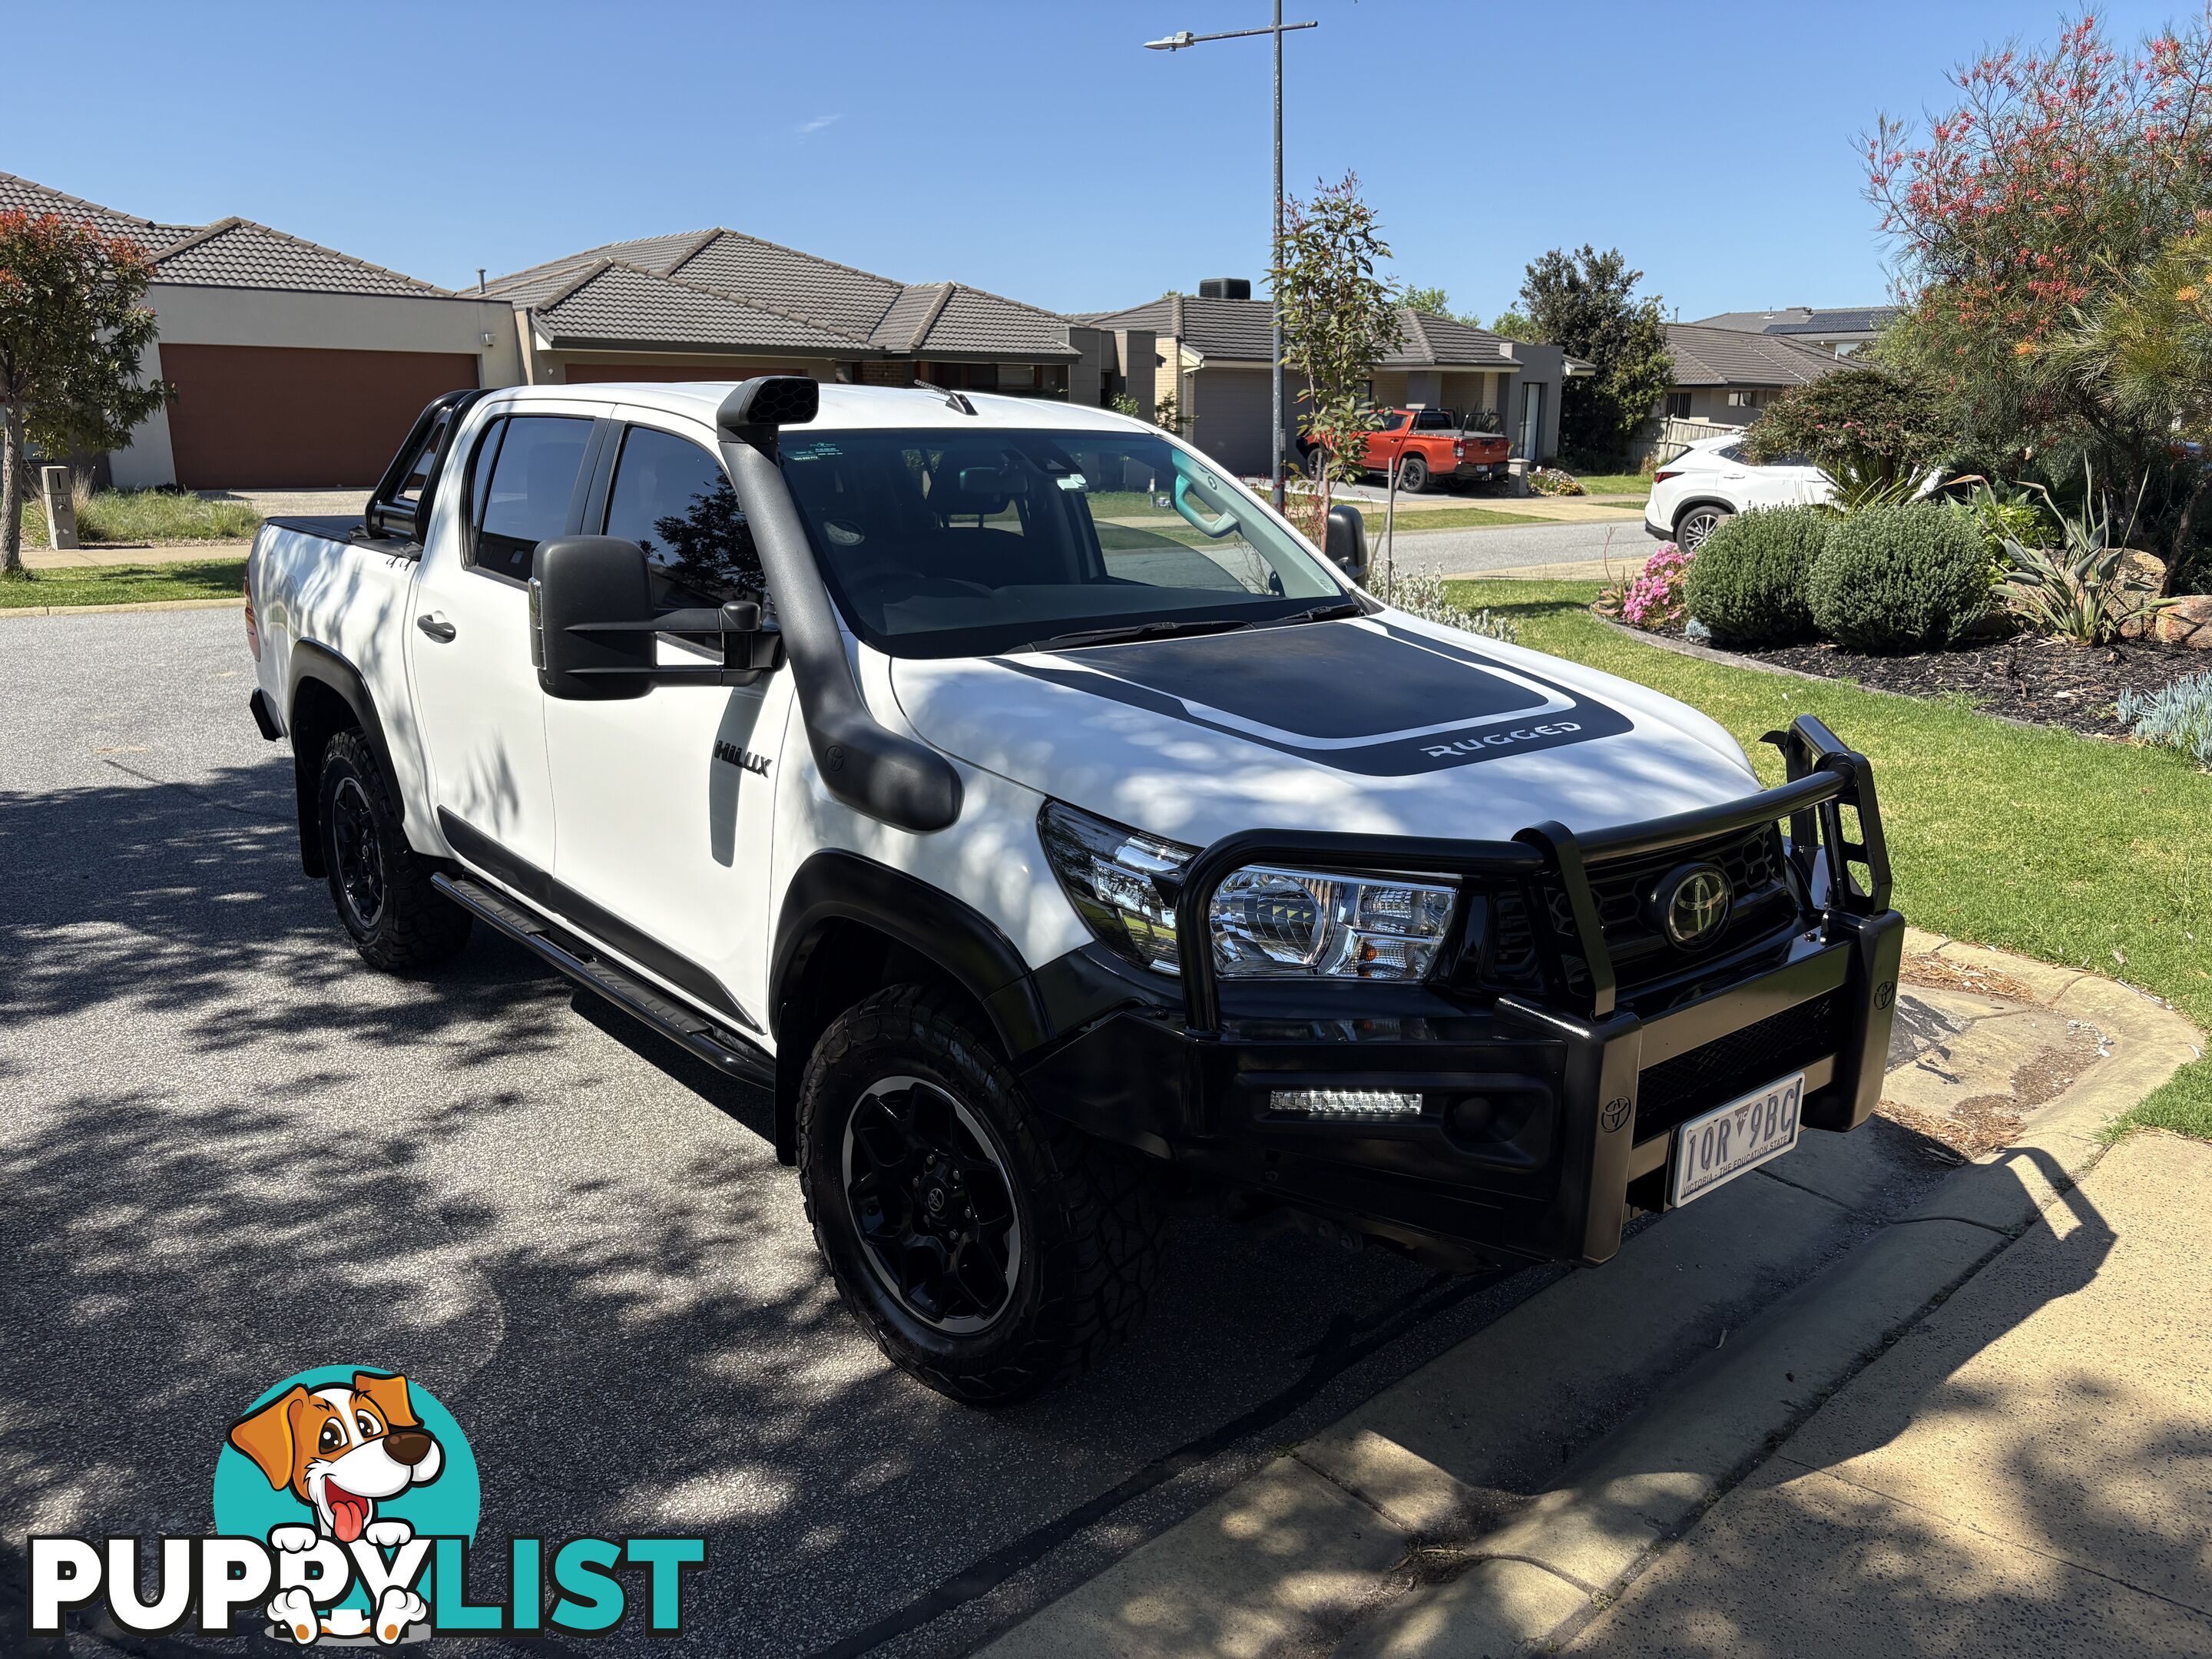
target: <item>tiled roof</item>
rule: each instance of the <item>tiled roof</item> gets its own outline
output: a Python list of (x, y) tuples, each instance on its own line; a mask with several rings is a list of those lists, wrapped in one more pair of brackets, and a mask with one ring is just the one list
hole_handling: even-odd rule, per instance
[[(532, 310), (556, 337), (580, 337), (574, 301), (581, 279), (597, 278), (610, 262), (632, 276), (594, 283), (590, 298), (597, 337), (639, 343), (821, 348), (848, 355), (902, 356), (933, 354), (1048, 359), (1077, 356), (1066, 341), (1066, 319), (957, 283), (908, 284), (738, 233), (715, 228), (611, 244), (502, 276), (487, 284), (488, 293)], [(690, 299), (636, 282), (637, 276), (676, 284)], [(720, 308), (698, 304), (699, 295), (732, 303)], [(617, 317), (614, 308), (634, 301), (635, 315)], [(756, 331), (735, 338), (750, 317)]]
[(68, 219), (91, 223), (105, 234), (128, 235), (138, 240), (150, 252), (189, 233), (193, 228), (186, 226), (165, 226), (92, 203), (10, 173), (0, 173), (0, 210), (21, 210), (34, 214), (52, 213)]
[(864, 343), (746, 303), (740, 300), (621, 262), (603, 259), (577, 273), (566, 287), (532, 310), (537, 327), (557, 345), (589, 343), (660, 344), (678, 341), (702, 346), (741, 349), (761, 347), (822, 350), (842, 355), (865, 349)]
[(156, 252), (156, 281), (163, 283), (410, 297), (448, 297), (447, 290), (249, 221), (231, 217), (204, 228)]
[(1510, 343), (1491, 331), (1440, 315), (1401, 308), (1401, 343), (1382, 360), (1389, 367), (1516, 367), (1510, 350)]
[[(1076, 320), (1106, 329), (1150, 328), (1159, 335), (1174, 337), (1206, 360), (1267, 362), (1272, 357), (1272, 309), (1267, 301), (1212, 299), (1173, 295), (1123, 311), (1091, 315)], [(1400, 341), (1381, 358), (1380, 367), (1516, 367), (1508, 342), (1491, 331), (1433, 313), (1400, 310)]]
[(894, 280), (735, 232), (720, 230), (671, 269), (669, 275), (743, 299), (805, 316), (829, 328), (859, 337), (867, 337), (900, 296), (904, 285)]
[(1018, 355), (1036, 359), (1080, 356), (1067, 342), (1066, 320), (1051, 313), (958, 283), (931, 285), (943, 291), (944, 302), (934, 308), (921, 339), (908, 349), (926, 356), (935, 354)]
[(1667, 345), (1674, 362), (1674, 386), (1784, 386), (1807, 383), (1841, 367), (1845, 360), (1774, 337), (1708, 325), (1673, 324), (1666, 325)]

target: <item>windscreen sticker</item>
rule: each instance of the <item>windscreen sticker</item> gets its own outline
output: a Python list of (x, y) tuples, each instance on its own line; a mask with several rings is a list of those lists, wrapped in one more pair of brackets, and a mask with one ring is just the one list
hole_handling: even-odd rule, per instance
[(1406, 776), (1626, 733), (1633, 722), (1620, 711), (1534, 673), (1466, 648), (1378, 622), (1358, 621), (1266, 629), (992, 660), (1017, 672), (1193, 724), (1362, 776)]

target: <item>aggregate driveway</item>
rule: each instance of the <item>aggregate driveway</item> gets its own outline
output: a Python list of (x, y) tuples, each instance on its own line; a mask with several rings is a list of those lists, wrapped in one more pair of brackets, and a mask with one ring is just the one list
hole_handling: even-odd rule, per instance
[[(706, 1651), (952, 1653), (1073, 1584), (1550, 1281), (1550, 1269), (1488, 1280), (1449, 1280), (1386, 1255), (1192, 1218), (1179, 1228), (1158, 1305), (1139, 1340), (1091, 1378), (1046, 1401), (994, 1416), (957, 1407), (893, 1371), (838, 1307), (816, 1258), (793, 1176), (773, 1159), (765, 1098), (728, 1085), (485, 937), (434, 984), (380, 977), (358, 962), (296, 858), (289, 750), (258, 740), (243, 705), (252, 682), (236, 611), (0, 621), (0, 1623), (13, 1632), (26, 1534), (183, 1534), (208, 1529), (210, 1481), (225, 1429), (264, 1387), (304, 1367), (342, 1362), (404, 1370), (456, 1413), (482, 1464), (487, 1537), (705, 1532), (711, 1566), (690, 1582), (690, 1622)], [(479, 1600), (502, 1589), (497, 1553), (485, 1553)], [(188, 1645), (165, 1637), (114, 1644), (148, 1655)]]

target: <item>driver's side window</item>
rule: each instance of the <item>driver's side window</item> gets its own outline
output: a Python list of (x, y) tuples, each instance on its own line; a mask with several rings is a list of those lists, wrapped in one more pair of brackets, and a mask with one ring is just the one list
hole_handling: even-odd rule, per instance
[(646, 552), (656, 604), (665, 609), (714, 606), (733, 600), (762, 600), (765, 595), (764, 577), (750, 527), (718, 457), (694, 441), (654, 428), (633, 425), (623, 434), (608, 502), (605, 534), (635, 541)]

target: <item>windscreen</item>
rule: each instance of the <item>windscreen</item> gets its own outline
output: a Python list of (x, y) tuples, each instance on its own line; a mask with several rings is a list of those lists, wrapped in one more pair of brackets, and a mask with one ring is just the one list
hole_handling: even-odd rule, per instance
[(1258, 501), (1226, 474), (1159, 437), (1137, 433), (1061, 433), (979, 428), (785, 434), (781, 462), (826, 581), (844, 617), (867, 642), (895, 656), (955, 656), (1018, 650), (1087, 631), (1155, 623), (1266, 622), (1345, 598), (1346, 591), (1297, 538), (1272, 522)]

